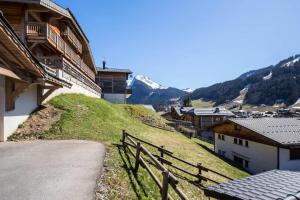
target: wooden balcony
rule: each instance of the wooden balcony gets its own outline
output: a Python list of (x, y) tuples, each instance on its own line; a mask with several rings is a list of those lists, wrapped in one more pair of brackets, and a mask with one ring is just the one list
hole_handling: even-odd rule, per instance
[(62, 69), (63, 67), (63, 57), (61, 56), (47, 56), (49, 57), (44, 56), (42, 57), (38, 57), (39, 62), (43, 63), (44, 64), (53, 69)]
[(81, 59), (79, 68), (85, 73), (81, 73), (77, 72), (81, 70), (73, 70), (70, 68), (75, 68), (71, 66), (69, 61), (67, 61), (67, 59), (62, 56), (47, 56), (49, 57), (44, 56), (42, 57), (38, 57), (38, 60), (42, 63), (46, 65), (50, 68), (54, 70), (56, 70), (60, 69), (66, 71), (71, 75), (73, 76), (78, 80), (82, 82), (92, 88), (96, 88), (98, 87), (96, 83), (93, 81), (87, 78), (88, 77), (93, 78), (91, 77), (95, 76), (93, 72)]
[[(54, 47), (60, 52), (75, 66), (83, 72), (93, 80), (95, 79), (95, 74), (93, 70), (91, 69), (84, 63), (79, 54), (77, 54), (69, 44), (63, 40), (63, 38), (52, 29), (50, 25), (46, 23), (34, 22), (28, 22), (26, 30), (27, 38), (29, 42), (33, 42), (46, 40)], [(55, 59), (55, 55), (50, 57), (45, 57), (43, 58), (45, 62), (42, 63), (47, 64), (55, 64), (52, 66), (59, 66), (57, 62), (58, 62), (56, 57)]]
[(78, 53), (82, 54), (82, 45), (81, 43), (77, 38), (72, 30), (67, 26), (64, 29), (64, 30), (62, 34), (69, 42), (73, 45), (77, 52)]

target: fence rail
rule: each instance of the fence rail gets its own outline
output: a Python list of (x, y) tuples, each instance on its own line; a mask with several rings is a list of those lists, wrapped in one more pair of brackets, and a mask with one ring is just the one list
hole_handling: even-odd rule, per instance
[[(233, 180), (231, 178), (220, 173), (216, 171), (203, 166), (201, 163), (195, 164), (191, 163), (180, 158), (174, 155), (174, 153), (164, 148), (164, 146), (159, 146), (146, 141), (139, 138), (130, 134), (123, 130), (121, 140), (123, 148), (129, 152), (135, 159), (134, 173), (136, 176), (140, 165), (141, 166), (146, 169), (148, 173), (160, 190), (161, 196), (163, 200), (172, 199), (169, 193), (169, 187), (172, 187), (173, 189), (180, 198), (180, 199), (187, 200), (187, 197), (178, 186), (179, 181), (175, 175), (171, 172), (170, 172), (169, 168), (173, 168), (193, 177), (197, 179), (200, 184), (203, 181), (209, 181), (215, 183), (220, 183), (211, 178), (204, 176), (202, 172), (209, 172), (229, 180)], [(197, 169), (197, 174), (192, 172), (187, 169), (178, 166), (166, 158), (169, 157), (179, 162), (194, 168)], [(146, 161), (144, 156), (147, 156), (148, 160), (150, 160), (152, 165), (161, 172), (163, 179), (162, 183), (159, 179), (154, 173)], [(147, 145), (157, 150), (161, 154), (157, 155), (152, 153), (143, 145)]]

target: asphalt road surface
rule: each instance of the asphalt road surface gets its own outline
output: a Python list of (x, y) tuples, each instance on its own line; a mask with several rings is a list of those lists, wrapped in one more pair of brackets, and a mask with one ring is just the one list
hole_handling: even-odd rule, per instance
[(94, 199), (95, 195), (94, 190), (96, 185), (96, 181), (102, 170), (103, 162), (105, 155), (105, 147), (100, 143), (87, 141), (69, 140), (63, 141), (37, 141), (14, 143), (0, 143), (0, 199), (3, 200), (89, 200)]

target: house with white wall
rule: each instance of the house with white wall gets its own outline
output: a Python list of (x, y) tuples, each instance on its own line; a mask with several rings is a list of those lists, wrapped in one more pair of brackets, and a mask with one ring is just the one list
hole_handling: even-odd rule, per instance
[(97, 71), (93, 58), (88, 39), (71, 11), (62, 7), (51, 0), (1, 0), (0, 3), (0, 141), (5, 141), (17, 128), (22, 123), (26, 120), (31, 113), (39, 106), (55, 96), (64, 93), (78, 93), (97, 98), (101, 98), (101, 88), (95, 83), (95, 79)]
[[(53, 71), (45, 66), (41, 65), (39, 61), (34, 57), (30, 51), (19, 38), (3, 15), (0, 12), (0, 142), (6, 140), (8, 136), (12, 134), (17, 129), (18, 125), (27, 119), (30, 113), (36, 109), (42, 102), (45, 99), (54, 91), (60, 88), (70, 88), (71, 84), (53, 74)], [(50, 92), (43, 93), (41, 89), (45, 89)]]
[(212, 128), (215, 133), (215, 142), (214, 151), (220, 155), (232, 160), (244, 167), (245, 169), (254, 174), (274, 169), (287, 170), (300, 171), (300, 120), (296, 118), (232, 118), (221, 124), (216, 125)]

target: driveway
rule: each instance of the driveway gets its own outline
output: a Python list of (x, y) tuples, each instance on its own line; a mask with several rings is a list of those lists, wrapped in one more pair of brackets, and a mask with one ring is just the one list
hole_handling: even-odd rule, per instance
[(0, 199), (3, 200), (89, 200), (94, 199), (95, 195), (94, 191), (96, 184), (96, 180), (100, 174), (105, 154), (105, 149), (103, 145), (99, 143), (87, 141), (69, 140), (63, 141), (37, 141), (14, 143), (0, 143)]

